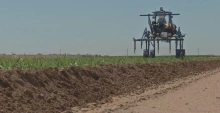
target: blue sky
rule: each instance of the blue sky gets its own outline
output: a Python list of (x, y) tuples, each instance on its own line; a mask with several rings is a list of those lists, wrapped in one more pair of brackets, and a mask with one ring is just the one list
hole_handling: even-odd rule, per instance
[[(186, 54), (197, 54), (198, 47), (200, 50), (200, 54), (220, 54), (219, 44), (220, 40), (219, 24), (220, 2), (219, 0), (144, 0), (6, 0), (0, 2), (0, 52), (9, 54), (12, 52), (19, 54), (28, 53), (34, 54), (39, 53), (49, 54), (50, 53), (59, 53), (60, 49), (64, 52), (72, 54), (83, 54), (120, 55), (126, 55), (128, 50), (130, 55), (134, 55), (133, 50), (133, 37), (140, 38), (145, 27), (149, 28), (147, 22), (147, 17), (140, 17), (139, 14), (147, 14), (159, 9), (162, 6), (166, 10), (170, 10), (174, 13), (180, 13), (180, 15), (173, 18), (176, 25), (181, 27), (183, 33), (187, 34), (184, 43), (184, 47), (186, 50)], [(169, 54), (169, 44), (163, 43), (160, 47), (160, 55)], [(140, 48), (140, 43), (137, 43), (136, 55), (142, 55), (142, 50)], [(172, 48), (172, 54), (175, 54), (174, 48), (174, 42)]]

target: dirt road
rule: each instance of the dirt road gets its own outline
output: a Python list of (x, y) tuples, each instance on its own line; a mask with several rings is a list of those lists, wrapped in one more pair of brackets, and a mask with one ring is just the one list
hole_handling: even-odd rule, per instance
[(87, 111), (87, 113), (100, 113), (104, 112), (125, 113), (220, 113), (220, 73), (219, 69), (214, 71), (201, 75), (194, 77), (189, 77), (184, 80), (178, 80), (168, 83), (165, 85), (155, 89), (146, 91), (145, 93), (126, 96), (114, 98), (114, 100), (112, 103), (104, 104), (100, 106), (91, 108), (91, 109), (87, 108), (80, 111), (84, 113)]

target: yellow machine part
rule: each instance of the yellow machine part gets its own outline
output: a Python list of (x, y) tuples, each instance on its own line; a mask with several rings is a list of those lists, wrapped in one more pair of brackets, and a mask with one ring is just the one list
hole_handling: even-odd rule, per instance
[(166, 23), (165, 25), (165, 29), (173, 29), (171, 28), (176, 29), (176, 25), (172, 23), (173, 24)]

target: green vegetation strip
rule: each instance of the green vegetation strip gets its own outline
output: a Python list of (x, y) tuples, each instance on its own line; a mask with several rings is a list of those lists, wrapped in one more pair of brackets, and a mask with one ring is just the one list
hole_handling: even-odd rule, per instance
[(0, 58), (0, 68), (3, 69), (12, 69), (15, 67), (19, 67), (17, 68), (32, 70), (30, 69), (48, 68), (61, 67), (80, 66), (84, 66), (88, 65), (91, 66), (95, 66), (109, 64), (119, 64), (138, 63), (145, 63), (164, 62), (175, 62), (192, 61), (211, 60), (215, 60), (219, 59), (220, 61), (220, 57), (202, 56), (185, 56), (183, 60), (181, 59), (177, 59), (173, 56), (161, 56), (154, 58), (145, 58), (137, 56), (128, 57), (124, 56), (125, 57), (118, 56), (120, 57), (115, 56), (117, 57), (93, 57), (65, 58), (66, 57), (60, 58), (4, 58)]

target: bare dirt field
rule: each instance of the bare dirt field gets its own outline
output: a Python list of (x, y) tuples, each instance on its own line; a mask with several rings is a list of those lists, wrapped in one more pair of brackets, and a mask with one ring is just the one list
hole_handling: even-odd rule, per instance
[(220, 68), (213, 71), (207, 72), (198, 76), (190, 76), (183, 79), (177, 79), (173, 81), (167, 82), (167, 83), (156, 88), (149, 88), (143, 93), (139, 94), (135, 94), (123, 96), (114, 97), (113, 102), (100, 105), (92, 104), (94, 105), (86, 108), (82, 108), (74, 107), (72, 112), (85, 113), (111, 113), (109, 112), (118, 113), (220, 113), (220, 107), (219, 109), (220, 103)]
[[(20, 112), (54, 113), (66, 111), (67, 112), (81, 112), (96, 110), (95, 108), (99, 108), (106, 103), (114, 103), (115, 99), (111, 97), (125, 96), (129, 94), (140, 95), (145, 93), (146, 88), (156, 87), (164, 84), (176, 79), (180, 79), (182, 78), (196, 76), (208, 71), (214, 71), (220, 67), (220, 60), (213, 61), (197, 61), (173, 63), (136, 64), (116, 65), (107, 65), (95, 67), (73, 67), (60, 69), (56, 68), (42, 69), (27, 71), (16, 69), (10, 71), (6, 70), (0, 70), (0, 112), (8, 113), (13, 112), (19, 113)], [(153, 108), (160, 110), (157, 104), (158, 101), (154, 100), (151, 102), (153, 106), (146, 102), (143, 105), (149, 105), (150, 110), (154, 110)], [(136, 111), (132, 107), (132, 103), (131, 106), (125, 107), (129, 112)], [(122, 112), (121, 109), (110, 107), (116, 112)], [(146, 98), (138, 98), (138, 96), (133, 96), (131, 98), (135, 98), (139, 100), (145, 100)], [(139, 105), (135, 109), (142, 109), (142, 103)], [(160, 99), (166, 104), (166, 98), (164, 97)], [(193, 101), (190, 101), (186, 104), (189, 105)], [(125, 105), (121, 104), (119, 105), (122, 107)], [(193, 100), (194, 99), (188, 98), (188, 100)], [(142, 113), (146, 111), (138, 111)], [(122, 101), (121, 98), (117, 101)], [(183, 96), (182, 98), (187, 98)]]
[[(166, 88), (167, 89), (158, 90), (161, 92), (158, 94), (162, 94), (162, 91), (168, 91), (162, 96), (158, 95), (157, 97), (151, 98), (148, 101), (147, 98), (149, 96), (142, 94), (141, 100), (139, 94), (138, 96), (138, 100), (140, 100), (134, 103), (129, 103), (128, 106), (124, 105), (124, 106), (115, 110), (114, 113), (220, 113), (220, 74), (218, 71), (218, 73), (208, 77), (205, 77), (197, 81), (193, 80), (184, 83), (182, 82), (178, 85), (187, 85), (188, 82), (188, 86), (183, 88), (182, 87), (176, 88), (177, 84), (172, 86), (172, 85)], [(131, 98), (126, 98), (129, 99)]]

